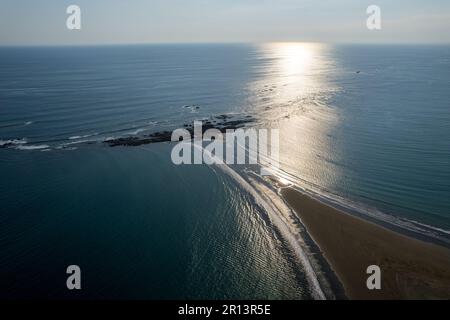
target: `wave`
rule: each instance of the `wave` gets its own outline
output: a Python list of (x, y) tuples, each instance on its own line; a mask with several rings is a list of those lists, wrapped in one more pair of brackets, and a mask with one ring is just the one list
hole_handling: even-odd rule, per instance
[(98, 133), (92, 133), (94, 134), (90, 134), (82, 135), (72, 136), (67, 139), (72, 140), (82, 139), (98, 135)]
[[(386, 213), (362, 203), (352, 201), (333, 192), (280, 169), (276, 169), (273, 173), (280, 180), (289, 183), (294, 188), (326, 204), (354, 215), (374, 221), (391, 229), (428, 239), (450, 246), (450, 231), (420, 222), (396, 216), (391, 213)], [(64, 139), (58, 139), (46, 141), (33, 141), (35, 145), (29, 145), (26, 138), (18, 139), (20, 138), (0, 140), (0, 148), (8, 148), (22, 150), (40, 150), (52, 148), (71, 150), (74, 144), (87, 144), (95, 142), (107, 142), (128, 134), (136, 135), (146, 130), (146, 127), (137, 128), (133, 131), (126, 134), (123, 130), (129, 130), (133, 128), (130, 127), (106, 132), (75, 135)], [(264, 167), (267, 163), (271, 164), (271, 158), (266, 158), (258, 164)], [(146, 121), (150, 125), (155, 125), (156, 121)], [(98, 138), (90, 140), (85, 138), (96, 136)], [(230, 113), (226, 115), (233, 115), (236, 113)], [(186, 109), (193, 106), (187, 106)], [(33, 123), (30, 121), (26, 123)]]
[(17, 127), (28, 126), (34, 123), (33, 121), (27, 121), (25, 122), (20, 122), (8, 124), (2, 125), (0, 125), (0, 128), (6, 128)]
[(51, 147), (48, 145), (19, 145), (15, 147), (15, 149), (22, 150), (36, 150), (47, 149)]
[(280, 181), (285, 185), (293, 188), (300, 192), (309, 196), (314, 199), (334, 208), (341, 210), (347, 213), (379, 224), (389, 229), (427, 241), (437, 243), (449, 247), (450, 245), (450, 231), (420, 222), (405, 218), (396, 216), (382, 211), (372, 206), (343, 197), (329, 190), (291, 174), (281, 169), (276, 169), (270, 168), (269, 171)]
[(62, 147), (65, 148), (63, 147), (79, 144), (87, 144), (95, 142), (97, 142), (97, 140), (92, 140), (86, 139), (84, 140), (79, 140), (71, 142), (64, 143), (58, 146), (58, 147)]
[(420, 239), (431, 242), (437, 243), (450, 248), (450, 231), (423, 223), (386, 213), (381, 211), (376, 208), (372, 207), (356, 202), (350, 200), (331, 193), (320, 193), (305, 189), (296, 185), (292, 186), (297, 190), (304, 193), (325, 204), (348, 213), (365, 219), (379, 224), (389, 229)]
[[(234, 170), (228, 165), (223, 163), (214, 165), (220, 169), (238, 183), (240, 187), (250, 195), (258, 206), (260, 208), (267, 214), (270, 220), (280, 233), (285, 240), (293, 250), (296, 256), (303, 267), (307, 277), (306, 277), (312, 291), (313, 298), (323, 300), (327, 299), (319, 282), (319, 278), (314, 269), (306, 251), (305, 245), (302, 239), (298, 237), (299, 233), (292, 224), (287, 221), (285, 212), (291, 213), (291, 210), (282, 202), (274, 203), (273, 198), (271, 199), (268, 195), (267, 191), (257, 190), (255, 186), (241, 176), (238, 172)], [(195, 148), (201, 149), (204, 154), (212, 160), (214, 160), (215, 156), (200, 146), (193, 144)]]
[(0, 140), (0, 147), (6, 147), (19, 145), (26, 144), (27, 142), (26, 138), (22, 138), (24, 139), (14, 139), (4, 140)]

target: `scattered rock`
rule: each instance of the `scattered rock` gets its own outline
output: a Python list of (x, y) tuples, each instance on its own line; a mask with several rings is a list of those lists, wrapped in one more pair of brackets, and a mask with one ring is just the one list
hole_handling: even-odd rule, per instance
[[(139, 146), (153, 143), (166, 142), (170, 142), (171, 140), (172, 132), (168, 131), (161, 131), (139, 137), (134, 136), (130, 137), (125, 137), (103, 141), (111, 147), (122, 146)], [(223, 114), (215, 117), (214, 120), (207, 120), (202, 122), (202, 133), (210, 129), (216, 129), (223, 133), (227, 130), (235, 130), (243, 127), (247, 124), (254, 122), (254, 118), (248, 115), (240, 119), (233, 119), (232, 115)], [(194, 129), (192, 124), (184, 124), (183, 126), (190, 134), (192, 137), (194, 134)]]

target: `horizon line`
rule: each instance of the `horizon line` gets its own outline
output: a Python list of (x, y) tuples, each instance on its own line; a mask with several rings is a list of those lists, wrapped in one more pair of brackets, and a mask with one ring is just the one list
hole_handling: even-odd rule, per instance
[(30, 44), (23, 43), (23, 44), (0, 44), (0, 48), (37, 47), (89, 47), (112, 46), (129, 46), (162, 45), (258, 45), (274, 43), (294, 43), (340, 45), (394, 45), (429, 46), (450, 45), (450, 42), (354, 42), (346, 41), (338, 42), (316, 41), (288, 40), (271, 40), (267, 41), (235, 41), (213, 42), (206, 41), (202, 42), (146, 42), (120, 42), (116, 43), (112, 42), (98, 43), (64, 43), (58, 44), (54, 43)]

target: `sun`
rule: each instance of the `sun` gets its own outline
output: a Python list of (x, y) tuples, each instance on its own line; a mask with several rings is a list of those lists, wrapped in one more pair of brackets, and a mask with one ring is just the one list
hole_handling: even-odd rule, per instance
[(314, 49), (312, 44), (304, 43), (277, 43), (277, 52), (279, 56), (280, 62), (280, 68), (285, 76), (291, 76), (305, 74), (309, 69), (312, 63), (314, 55)]

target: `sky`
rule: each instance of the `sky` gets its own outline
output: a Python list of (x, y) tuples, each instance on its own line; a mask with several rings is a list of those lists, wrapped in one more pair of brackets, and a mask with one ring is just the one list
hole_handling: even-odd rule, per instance
[[(53, 0), (0, 0), (0, 45), (69, 45), (92, 44), (153, 43), (204, 43), (294, 41), (343, 43), (450, 43), (450, 0), (252, 0)], [(81, 7), (81, 30), (68, 30), (66, 26), (67, 13), (66, 8), (73, 4)], [(366, 23), (368, 16), (366, 10), (369, 5), (378, 5), (381, 10), (381, 30), (368, 30)]]

